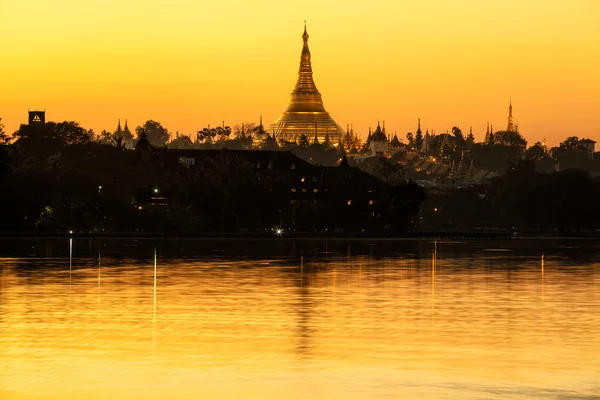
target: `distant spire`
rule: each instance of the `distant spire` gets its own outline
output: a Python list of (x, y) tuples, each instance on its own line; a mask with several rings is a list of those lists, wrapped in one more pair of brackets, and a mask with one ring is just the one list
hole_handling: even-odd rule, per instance
[(125, 130), (129, 129), (128, 128), (128, 123), (126, 118), (125, 123)]
[(512, 100), (510, 97), (509, 107), (509, 111), (508, 122), (507, 131), (512, 132), (515, 130), (514, 127), (512, 111)]
[(383, 123), (382, 132), (385, 133), (385, 121), (383, 121)]

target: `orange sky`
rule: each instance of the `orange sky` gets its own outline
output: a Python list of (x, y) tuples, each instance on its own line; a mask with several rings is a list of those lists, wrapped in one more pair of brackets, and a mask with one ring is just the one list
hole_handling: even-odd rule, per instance
[(423, 126), (439, 133), (457, 125), (467, 133), (470, 125), (477, 139), (482, 140), (488, 120), (496, 130), (505, 129), (509, 97), (513, 100), (515, 122), (530, 143), (545, 138), (554, 145), (570, 134), (600, 140), (600, 0), (437, 0), (405, 1), (391, 0), (353, 1), (307, 0), (300, 2), (225, 0), (213, 2), (190, 0), (51, 0), (1, 0), (0, 5), (0, 33), (4, 39), (0, 67), (0, 115), (10, 133), (27, 119), (27, 109), (46, 109), (48, 120), (75, 120), (96, 131), (115, 129), (118, 120), (127, 118), (132, 128), (151, 118), (160, 121), (170, 130), (188, 134), (208, 125), (257, 121), (262, 112), (265, 124), (272, 122), (285, 108), (296, 79), (302, 42), (303, 20), (307, 18), (315, 81), (329, 112), (342, 127), (351, 122), (360, 133), (384, 119), (388, 129), (401, 135), (414, 130), (420, 116)]

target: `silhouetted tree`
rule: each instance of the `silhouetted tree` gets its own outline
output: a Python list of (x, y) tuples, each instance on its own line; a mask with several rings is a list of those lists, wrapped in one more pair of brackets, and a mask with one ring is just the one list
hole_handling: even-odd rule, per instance
[(233, 129), (234, 137), (238, 139), (246, 139), (250, 138), (251, 140), (251, 136), (253, 132), (256, 128), (256, 124), (252, 122), (245, 122), (247, 123), (238, 124), (233, 127)]
[(71, 121), (65, 121), (60, 123), (48, 122), (44, 124), (22, 125), (14, 134), (21, 145), (43, 146), (87, 144), (91, 142), (94, 136), (93, 131), (84, 129), (77, 122)]
[(432, 155), (448, 159), (452, 157), (455, 152), (456, 147), (455, 143), (456, 139), (455, 137), (448, 134), (439, 134), (434, 137), (431, 141), (429, 147), (429, 151)]
[(423, 136), (421, 130), (419, 129), (416, 133), (415, 137), (414, 138), (414, 147), (417, 152), (420, 152), (423, 144)]
[(224, 126), (224, 125), (215, 128), (215, 136), (219, 138), (220, 141), (224, 141), (228, 139), (230, 137), (231, 133), (231, 128), (228, 126)]
[(97, 137), (98, 144), (99, 143), (103, 145), (111, 145), (112, 141), (112, 133), (105, 130), (102, 130), (98, 136)]
[(192, 141), (188, 135), (177, 135), (177, 137), (168, 144), (169, 149), (170, 148), (177, 149), (185, 149), (192, 148), (193, 144)]
[(561, 170), (572, 168), (581, 168), (585, 169), (588, 165), (592, 156), (586, 147), (581, 142), (577, 136), (567, 137), (557, 148), (552, 148), (552, 155), (558, 162)]
[(452, 129), (452, 135), (454, 136), (455, 140), (455, 145), (457, 146), (461, 146), (464, 144), (465, 140), (462, 132), (460, 128), (455, 126)]
[(114, 136), (111, 138), (113, 147), (114, 147), (119, 151), (123, 151), (125, 147), (125, 142), (122, 135), (118, 135), (120, 136)]
[(167, 129), (163, 127), (160, 123), (152, 120), (147, 120), (143, 126), (138, 126), (136, 129), (136, 133), (138, 137), (138, 143), (140, 138), (140, 134), (143, 132), (145, 133), (149, 142), (154, 146), (162, 146), (166, 144), (169, 140), (170, 134)]
[(8, 163), (8, 155), (7, 146), (11, 139), (5, 134), (4, 128), (4, 124), (2, 122), (2, 118), (0, 118), (0, 176), (10, 170)]
[(493, 136), (493, 145), (502, 145), (521, 149), (521, 151), (524, 151), (527, 145), (527, 142), (522, 135), (515, 131), (496, 131)]
[(414, 137), (412, 132), (408, 132), (406, 135), (407, 140), (407, 144), (410, 150), (414, 148)]
[(5, 127), (3, 123), (2, 122), (2, 118), (0, 118), (0, 145), (6, 145), (10, 142), (10, 138), (6, 135), (5, 131)]
[(524, 157), (531, 159), (538, 160), (544, 158), (546, 155), (545, 150), (541, 142), (536, 142), (536, 143), (527, 149), (524, 153)]

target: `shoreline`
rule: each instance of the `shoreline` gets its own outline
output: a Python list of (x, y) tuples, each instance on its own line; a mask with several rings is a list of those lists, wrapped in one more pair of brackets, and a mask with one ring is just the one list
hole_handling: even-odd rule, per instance
[(412, 239), (444, 239), (467, 240), (510, 240), (515, 237), (511, 231), (504, 230), (484, 231), (430, 231), (408, 232), (395, 234), (389, 233), (357, 232), (284, 232), (280, 235), (270, 231), (246, 232), (200, 232), (196, 233), (182, 232), (75, 232), (71, 233), (26, 231), (20, 232), (0, 232), (0, 239), (29, 239), (33, 238), (48, 239), (62, 239), (66, 238), (87, 239), (196, 239), (200, 240), (229, 239), (255, 240), (282, 239), (318, 240), (323, 239), (348, 240), (389, 240)]

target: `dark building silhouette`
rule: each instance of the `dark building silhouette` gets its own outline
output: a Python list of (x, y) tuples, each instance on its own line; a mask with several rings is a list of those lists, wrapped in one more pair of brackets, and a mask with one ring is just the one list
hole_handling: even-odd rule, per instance
[(29, 111), (29, 119), (28, 121), (29, 125), (38, 124), (44, 124), (45, 122), (45, 111), (39, 111), (35, 110), (37, 111)]
[(267, 186), (270, 194), (268, 201), (269, 205), (277, 214), (277, 223), (289, 229), (308, 231), (339, 229), (357, 231), (383, 228), (390, 208), (389, 185), (373, 176), (349, 165), (343, 158), (338, 167), (326, 167), (313, 165), (286, 151), (218, 150), (168, 150), (162, 155), (165, 165), (179, 164), (187, 168), (200, 168), (205, 160), (225, 157), (240, 162), (252, 169), (264, 172), (262, 184)]

